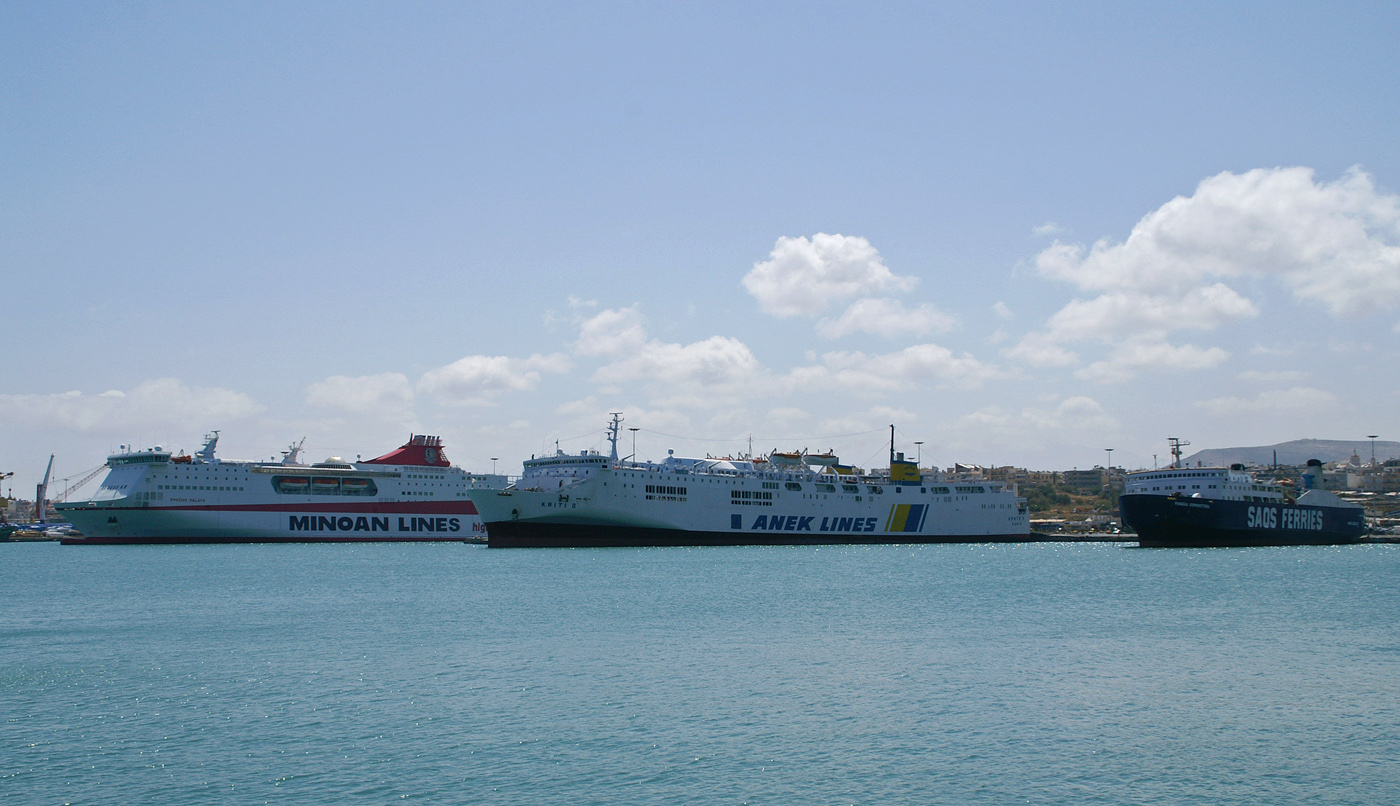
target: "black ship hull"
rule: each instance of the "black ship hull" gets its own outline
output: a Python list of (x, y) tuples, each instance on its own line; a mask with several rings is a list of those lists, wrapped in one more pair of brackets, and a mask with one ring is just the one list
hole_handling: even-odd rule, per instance
[(769, 545), (898, 544), (921, 543), (1019, 543), (1036, 541), (1036, 537), (1029, 534), (977, 535), (942, 535), (911, 533), (836, 534), (808, 533), (719, 532), (627, 526), (568, 524), (513, 521), (487, 522), (488, 546), (494, 548), (581, 548)]
[(1125, 494), (1119, 499), (1123, 523), (1136, 532), (1141, 547), (1229, 547), (1351, 544), (1359, 542), (1365, 531), (1363, 511), (1358, 507), (1317, 506), (1266, 502), (1254, 502), (1141, 494)]

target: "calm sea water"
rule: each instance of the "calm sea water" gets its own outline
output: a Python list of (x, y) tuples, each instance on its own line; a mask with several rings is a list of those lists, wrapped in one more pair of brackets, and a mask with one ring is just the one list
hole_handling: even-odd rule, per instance
[(462, 545), (72, 547), (0, 544), (0, 802), (47, 803), (891, 804), (1400, 803), (1400, 546), (1153, 551), (1115, 545), (913, 546), (514, 551)]

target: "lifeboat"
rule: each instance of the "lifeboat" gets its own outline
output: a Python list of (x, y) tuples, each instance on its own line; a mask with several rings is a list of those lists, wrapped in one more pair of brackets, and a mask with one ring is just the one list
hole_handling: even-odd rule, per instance
[(775, 450), (769, 454), (768, 461), (775, 466), (796, 467), (803, 465), (803, 455), (798, 452), (789, 452), (791, 453), (780, 452)]
[(310, 485), (309, 479), (302, 477), (285, 477), (278, 480), (278, 487), (282, 492), (291, 493), (303, 493), (307, 491)]
[(339, 492), (340, 482), (339, 478), (326, 478), (323, 477), (312, 480), (312, 492), (319, 494), (333, 494)]
[(361, 478), (347, 478), (341, 480), (341, 488), (345, 493), (354, 494), (360, 494), (366, 492), (369, 488), (369, 480)]

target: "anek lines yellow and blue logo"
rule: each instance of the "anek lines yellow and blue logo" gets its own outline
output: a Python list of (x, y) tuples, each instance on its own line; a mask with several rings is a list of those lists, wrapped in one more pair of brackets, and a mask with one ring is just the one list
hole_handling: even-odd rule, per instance
[(885, 528), (885, 532), (904, 532), (915, 533), (921, 531), (928, 512), (928, 504), (898, 504), (892, 506)]

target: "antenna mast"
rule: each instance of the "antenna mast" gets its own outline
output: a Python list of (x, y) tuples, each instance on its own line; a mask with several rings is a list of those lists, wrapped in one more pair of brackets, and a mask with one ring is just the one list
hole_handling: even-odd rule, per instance
[(610, 460), (615, 463), (618, 459), (617, 446), (622, 412), (610, 412), (613, 418), (608, 427), (608, 438), (611, 445), (610, 456)]
[(1177, 469), (1181, 469), (1181, 461), (1182, 447), (1190, 445), (1189, 441), (1173, 437), (1168, 437), (1170, 449), (1173, 459), (1172, 468)]

